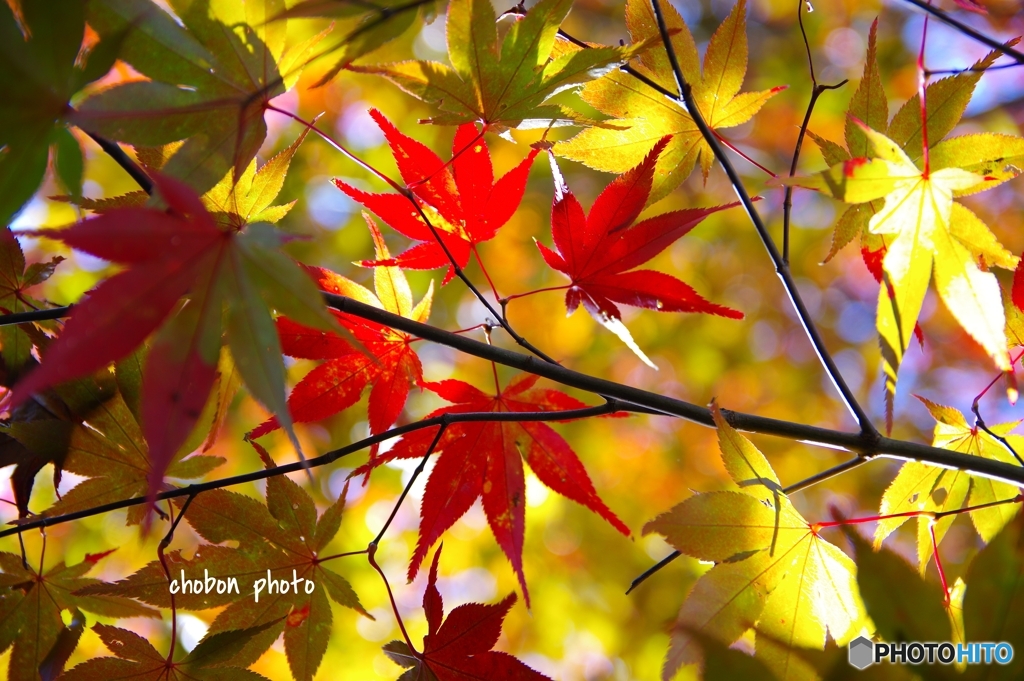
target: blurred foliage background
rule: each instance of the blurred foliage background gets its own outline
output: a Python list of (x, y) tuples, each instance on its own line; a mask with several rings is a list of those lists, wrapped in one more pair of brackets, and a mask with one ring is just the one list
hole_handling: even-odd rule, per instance
[[(692, 583), (708, 566), (683, 557), (626, 597), (629, 581), (671, 551), (660, 538), (639, 536), (642, 524), (690, 494), (726, 486), (713, 430), (667, 418), (635, 416), (556, 425), (580, 456), (604, 501), (635, 531), (631, 541), (573, 502), (551, 493), (529, 474), (525, 569), (532, 593), (532, 611), (519, 602), (507, 620), (499, 647), (562, 681), (658, 678), (675, 613)], [(798, 324), (753, 228), (739, 209), (713, 215), (652, 263), (654, 267), (682, 278), (710, 300), (743, 310), (745, 320), (627, 310), (624, 321), (660, 371), (649, 369), (582, 311), (566, 319), (561, 292), (542, 293), (510, 303), (510, 320), (522, 335), (574, 369), (704, 405), (714, 396), (726, 408), (827, 427), (853, 427)], [(791, 264), (800, 288), (844, 375), (878, 425), (883, 422), (883, 387), (873, 318), (877, 288), (853, 244), (822, 266), (841, 205), (823, 196), (796, 191)], [(879, 17), (879, 62), (891, 110), (914, 94), (922, 17), (897, 1), (816, 0), (804, 19), (820, 83), (851, 82), (820, 98), (809, 129), (830, 139), (842, 139), (845, 110), (861, 73), (870, 23)], [(387, 188), (312, 134), (297, 153), (281, 199), (299, 201), (280, 226), (303, 238), (288, 246), (297, 260), (330, 268), (369, 286), (372, 273), (351, 263), (372, 256), (372, 246), (358, 207), (329, 182), (335, 177), (376, 192)], [(731, 142), (774, 172), (786, 173), (811, 88), (795, 0), (754, 0), (749, 7), (750, 65), (745, 90), (787, 85), (750, 123), (723, 132)], [(416, 124), (432, 111), (382, 79), (346, 72), (323, 88), (309, 89), (324, 69), (310, 68), (296, 88), (273, 103), (308, 119), (324, 112), (319, 124), (366, 161), (397, 178), (389, 150), (367, 111), (376, 107), (406, 132), (447, 158), (455, 129)], [(933, 422), (913, 393), (967, 412), (974, 397), (995, 375), (996, 370), (929, 291), (922, 318), (924, 345), (914, 344), (901, 370), (894, 436), (930, 443)], [(395, 679), (401, 671), (382, 654), (380, 645), (400, 636), (380, 580), (360, 556), (333, 566), (350, 580), (375, 622), (336, 606), (332, 640), (317, 679)], [(514, 219), (480, 250), (499, 291), (505, 296), (565, 282), (543, 264), (532, 239), (550, 244), (551, 171), (542, 156), (533, 166), (525, 199)], [(490, 534), (479, 502), (446, 536), (440, 588), (448, 609), (460, 603), (494, 601), (516, 587), (513, 574)], [(51, 528), (46, 537), (73, 564), (85, 554), (119, 547), (93, 574), (108, 580), (122, 578), (154, 557), (158, 537), (141, 538), (117, 512)], [(378, 553), (414, 642), (427, 630), (420, 604), (426, 574), (407, 585), (403, 579), (415, 540), (423, 477), (405, 503)], [(808, 519), (826, 519), (831, 505), (850, 515), (872, 515), (898, 464), (879, 460), (793, 498)], [(363, 549), (387, 517), (411, 472), (411, 467), (378, 470), (366, 487), (353, 483), (335, 552)], [(1006, 69), (985, 74), (958, 132), (982, 130), (1019, 134), (1024, 117), (1024, 69)], [(1014, 253), (1024, 250), (1024, 199), (1018, 181), (964, 200)], [(229, 461), (213, 474), (220, 477), (261, 467), (242, 435), (266, 418), (257, 405), (241, 395), (213, 451)], [(609, 45), (627, 38), (620, 1), (578, 0), (563, 29), (580, 39)], [(786, 485), (844, 460), (842, 453), (764, 437), (756, 438)], [(109, 272), (108, 264), (77, 253), (56, 251), (68, 258), (39, 294), (58, 305), (73, 302)], [(322, 423), (296, 426), (307, 452), (321, 453), (367, 435), (364, 402)], [(369, 63), (410, 57), (445, 60), (444, 14), (365, 58)], [(456, 377), (487, 389), (492, 383), (488, 364), (421, 342), (426, 380)], [(925, 60), (931, 69), (966, 68), (988, 50), (933, 21)], [(704, 185), (698, 172), (647, 214), (732, 201), (731, 188), (717, 165)], [(485, 322), (484, 310), (457, 280), (437, 291), (431, 323), (449, 330)], [(78, 135), (87, 153), (85, 196), (108, 197), (136, 189), (129, 177), (84, 135)], [(1024, 33), (1018, 0), (984, 0), (989, 17), (958, 12), (961, 19), (1001, 40)], [(74, 208), (47, 198), (62, 191), (50, 178), (12, 227), (59, 226), (79, 219)], [(675, 0), (701, 48), (732, 6), (730, 0)], [(966, 518), (959, 518), (941, 548), (948, 578), (958, 577), (980, 545)], [(781, 234), (782, 190), (765, 190), (766, 173), (733, 156), (777, 239)], [(315, 495), (321, 508), (342, 493), (346, 475), (366, 457), (362, 453), (315, 472)], [(516, 165), (541, 133), (514, 131), (515, 142), (488, 137), (497, 175)], [(611, 177), (560, 159), (567, 183), (587, 208)], [(270, 134), (259, 156), (263, 161), (298, 137), (300, 124), (269, 111)], [(981, 401), (989, 424), (1021, 418), (1000, 384)], [(181, 644), (192, 647), (216, 612), (179, 614)], [(272, 679), (289, 678), (280, 641), (253, 668)], [(171, 630), (166, 619), (121, 623), (163, 646)], [(438, 398), (416, 391), (402, 419), (408, 422), (443, 404)], [(808, 139), (799, 166), (803, 173), (824, 168), (822, 155)], [(106, 652), (90, 630), (69, 664)], [(58, 245), (23, 238), (30, 261), (48, 258)], [(441, 272), (408, 272), (417, 300)], [(889, 544), (909, 556), (914, 550), (910, 523)], [(295, 458), (284, 436), (268, 439), (278, 462)], [(184, 523), (173, 544), (191, 553), (198, 539)], [(294, 20), (296, 38), (322, 29), (324, 21)], [(39, 483), (32, 507), (44, 507), (55, 492)], [(25, 535), (29, 555), (40, 555), (40, 535)], [(313, 365), (294, 360), (289, 373), (295, 381)], [(403, 237), (385, 233), (394, 253), (405, 249)], [(561, 99), (594, 115), (570, 92)], [(483, 286), (482, 274), (474, 263), (468, 275)], [(9, 481), (2, 480), (0, 497), (12, 499)], [(75, 475), (65, 474), (61, 492), (76, 484)], [(120, 63), (108, 80), (130, 75)], [(549, 135), (565, 140), (573, 131), (560, 128)], [(2, 549), (16, 552), (17, 539), (7, 538)], [(45, 562), (59, 561), (59, 551), (50, 549)], [(5, 521), (17, 515), (12, 506), (1, 512)], [(259, 484), (238, 490), (256, 495)], [(503, 383), (513, 374), (499, 367)]]

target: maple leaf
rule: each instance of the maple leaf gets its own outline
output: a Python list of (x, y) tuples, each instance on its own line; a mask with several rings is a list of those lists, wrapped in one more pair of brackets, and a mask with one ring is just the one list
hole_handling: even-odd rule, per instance
[[(512, 564), (528, 605), (529, 599), (522, 563), (525, 516), (525, 482), (523, 468), (524, 459), (541, 482), (554, 491), (596, 512), (626, 536), (630, 531), (599, 498), (583, 466), (566, 441), (547, 424), (539, 422), (471, 422), (453, 424), (446, 429), (434, 450), (441, 454), (426, 484), (422, 505), (419, 538), (409, 567), (409, 580), (413, 579), (431, 546), (482, 496), (485, 513), (495, 539)], [(587, 405), (556, 390), (536, 388), (537, 375), (519, 374), (503, 389), (489, 395), (466, 383), (452, 379), (421, 385), (455, 404), (435, 410), (427, 418), (467, 412), (529, 412), (579, 409)], [(388, 452), (353, 472), (356, 476), (395, 459), (422, 458), (436, 435), (436, 429), (430, 428), (405, 435)]]
[(309, 128), (305, 128), (296, 140), (257, 169), (256, 158), (251, 161), (237, 181), (231, 173), (226, 174), (218, 183), (201, 197), (203, 204), (221, 228), (229, 228), (240, 231), (250, 224), (261, 222), (276, 223), (286, 215), (294, 205), (295, 201), (279, 205), (272, 205), (283, 187), (292, 157), (309, 132)]
[[(1024, 516), (1018, 516), (973, 557), (967, 569), (966, 579), (967, 587), (963, 597), (963, 625), (969, 641), (1006, 641), (1015, 647), (1024, 645), (1024, 625), (1021, 608), (1024, 604), (1024, 591), (1021, 586), (1024, 582)], [(998, 674), (987, 674), (977, 666), (969, 666), (964, 678), (977, 681), (987, 676), (1008, 680), (1020, 675), (1024, 669), (1019, 657), (1000, 667)]]
[[(4, 227), (0, 233), (0, 314), (10, 314), (45, 308), (46, 304), (28, 295), (25, 291), (47, 280), (53, 273), (57, 265), (65, 259), (58, 255), (45, 263), (37, 263), (27, 266), (20, 244), (8, 227)], [(18, 325), (0, 326), (0, 354), (6, 374), (4, 384), (10, 385), (30, 359), (33, 342), (27, 331)]]
[[(1009, 484), (971, 475), (963, 471), (940, 468), (917, 462), (906, 462), (883, 495), (880, 506), (880, 515), (898, 514), (910, 511), (939, 512), (1014, 498), (1018, 493), (1017, 488)], [(961, 412), (953, 408), (940, 405), (918, 396), (936, 421), (932, 446), (1016, 465), (1020, 463), (1006, 447), (984, 430), (969, 425)], [(1004, 504), (969, 512), (971, 521), (982, 539), (988, 543), (1019, 511), (1018, 504)], [(951, 515), (935, 520), (927, 516), (918, 518), (918, 561), (923, 574), (934, 551), (930, 528), (934, 527), (936, 545), (941, 542), (956, 517)], [(1017, 451), (1024, 451), (1024, 437), (1009, 434), (1018, 425), (1020, 421), (989, 426), (992, 432), (1007, 439)], [(875, 534), (876, 547), (909, 518), (904, 517), (880, 519)]]
[[(956, 615), (938, 582), (927, 581), (901, 556), (886, 549), (876, 550), (849, 525), (843, 525), (842, 529), (854, 548), (858, 574), (858, 584), (866, 609), (875, 625), (876, 635), (886, 641), (953, 641), (953, 621)], [(833, 511), (837, 521), (844, 521)], [(897, 590), (892, 585), (900, 585)]]
[(6, 94), (0, 105), (0, 223), (6, 225), (38, 188), (46, 172), (49, 149), (54, 146), (54, 165), (58, 176), (72, 194), (81, 194), (83, 157), (80, 146), (65, 126), (73, 112), (68, 101), (83, 87), (105, 75), (114, 63), (123, 35), (113, 33), (80, 55), (85, 29), (85, 4), (77, 0), (55, 0), (47, 3), (32, 2), (21, 5), (16, 16), (11, 3), (0, 4), (0, 86)]
[[(46, 516), (57, 516), (147, 494), (155, 465), (151, 460), (141, 428), (120, 394), (116, 393), (86, 415), (80, 422), (55, 430), (48, 422), (13, 423), (9, 433), (27, 447), (40, 448), (66, 446), (66, 453), (61, 460), (63, 470), (86, 478), (60, 497), (46, 512)], [(201, 478), (226, 461), (221, 457), (198, 455), (184, 458), (193, 448), (187, 440), (172, 457), (161, 476), (183, 479)], [(143, 521), (146, 510), (142, 505), (128, 509), (127, 524), (136, 524)], [(171, 488), (162, 484), (160, 491)]]
[[(277, 327), (284, 355), (300, 358), (326, 361), (306, 375), (294, 388), (287, 401), (293, 422), (304, 422), (320, 420), (348, 408), (358, 400), (366, 387), (371, 386), (368, 414), (371, 434), (382, 433), (395, 423), (405, 404), (411, 387), (422, 380), (422, 366), (410, 343), (414, 340), (410, 335), (374, 322), (331, 310), (337, 320), (359, 340), (369, 353), (359, 351), (337, 335), (303, 326), (283, 317), (277, 319)], [(358, 284), (325, 269), (312, 267), (307, 268), (321, 290), (348, 297), (422, 323), (428, 320), (433, 296), (433, 282), (422, 299), (414, 308), (408, 281), (398, 266), (379, 266), (373, 271), (377, 296)], [(364, 213), (375, 247), (378, 261), (389, 261), (390, 255), (379, 229), (369, 216)], [(248, 437), (257, 438), (279, 427), (276, 417), (255, 428)]]
[[(613, 127), (590, 127), (571, 139), (554, 145), (553, 153), (602, 171), (622, 173), (642, 162), (663, 137), (670, 135), (671, 140), (659, 158), (648, 203), (660, 200), (687, 178), (699, 160), (705, 181), (714, 160), (713, 152), (683, 105), (670, 99), (631, 75), (617, 70), (583, 87), (580, 95), (589, 104), (612, 118)], [(663, 13), (680, 66), (703, 118), (712, 130), (733, 127), (748, 121), (770, 98), (785, 87), (739, 94), (746, 71), (748, 50), (746, 37), (745, 0), (740, 0), (712, 36), (707, 48), (702, 69), (693, 37), (677, 10), (670, 3), (663, 3)], [(660, 43), (660, 33), (650, 3), (645, 0), (628, 0), (626, 4), (626, 24), (635, 45), (649, 41)], [(632, 62), (635, 69), (669, 91), (676, 91), (675, 79), (664, 46), (657, 44)]]
[[(227, 606), (213, 620), (204, 642), (232, 630), (262, 628), (230, 656), (230, 664), (247, 668), (284, 632), (285, 651), (294, 679), (307, 681), (313, 677), (327, 648), (333, 621), (329, 599), (366, 615), (348, 581), (326, 566), (324, 552), (340, 528), (344, 506), (344, 494), (319, 516), (310, 495), (287, 477), (278, 474), (267, 479), (266, 505), (246, 495), (215, 489), (195, 496), (184, 517), (208, 545), (201, 545), (188, 561), (175, 551), (166, 555), (172, 578), (203, 579), (207, 576), (222, 580), (236, 578), (240, 592), (177, 593), (174, 606), (185, 611)], [(83, 591), (88, 594), (120, 594), (163, 608), (171, 607), (167, 578), (159, 561), (152, 562), (123, 581)], [(298, 592), (289, 588), (287, 593), (271, 593), (265, 582), (257, 599), (256, 580), (269, 576), (277, 581), (299, 579)], [(253, 443), (268, 469), (275, 465), (263, 448)], [(216, 545), (228, 541), (237, 542), (238, 549)], [(312, 592), (308, 592), (304, 579), (314, 584)]]
[(149, 0), (109, 0), (88, 3), (88, 23), (102, 36), (123, 32), (127, 33), (119, 57), (150, 79), (117, 84), (85, 99), (70, 119), (82, 128), (122, 142), (152, 146), (184, 140), (162, 170), (189, 183), (196, 191), (204, 192), (229, 172), (239, 178), (266, 138), (265, 108), (271, 99), (283, 93), (297, 81), (303, 58), (321, 36), (315, 36), (286, 50), (286, 25), (268, 20), (285, 9), (284, 0), (261, 0), (239, 3), (228, 0), (172, 0), (169, 4), (181, 23)]
[[(888, 106), (878, 69), (876, 51), (877, 19), (870, 30), (864, 75), (850, 103), (845, 134), (848, 149), (811, 133), (832, 168), (811, 178), (780, 179), (769, 183), (817, 188), (853, 205), (838, 220), (827, 260), (860, 234), (863, 260), (881, 286), (876, 314), (886, 378), (886, 427), (890, 430), (898, 370), (914, 332), (921, 336), (917, 320), (933, 269), (939, 295), (962, 327), (983, 347), (1000, 369), (1008, 369), (1003, 309), (998, 300), (996, 278), (986, 270), (993, 265), (1013, 269), (1019, 260), (1007, 251), (980, 218), (952, 198), (990, 189), (1020, 173), (1018, 164), (1024, 161), (1024, 138), (986, 133), (965, 135), (942, 140), (959, 122), (981, 75), (1001, 53), (995, 50), (965, 72), (931, 83), (925, 91), (926, 117), (922, 127), (920, 96), (914, 96), (888, 122)], [(924, 162), (923, 126), (929, 143), (927, 168)]]
[[(464, 268), (477, 244), (494, 238), (497, 232), (513, 215), (523, 197), (528, 173), (537, 151), (533, 149), (526, 159), (495, 182), (488, 147), (473, 123), (459, 126), (453, 142), (453, 159), (446, 163), (424, 145), (403, 134), (376, 109), (369, 112), (385, 135), (404, 181), (421, 205), (428, 219), (457, 265)], [(393, 258), (364, 261), (363, 265), (384, 265), (415, 269), (448, 268), (443, 284), (453, 279), (455, 269), (428, 225), (408, 198), (400, 194), (375, 194), (362, 191), (336, 178), (334, 184), (351, 198), (367, 207), (400, 233), (422, 243)]]
[(562, 183), (557, 174), (551, 221), (555, 251), (537, 243), (543, 257), (549, 266), (572, 279), (565, 300), (568, 313), (573, 313), (581, 303), (592, 316), (622, 340), (649, 366), (656, 368), (636, 344), (622, 322), (618, 303), (665, 312), (702, 312), (737, 319), (743, 318), (742, 313), (707, 301), (691, 287), (674, 277), (657, 271), (632, 269), (653, 258), (700, 223), (706, 216), (737, 204), (701, 209), (688, 209), (670, 212), (633, 224), (647, 202), (658, 160), (670, 142), (664, 137), (640, 164), (609, 184), (594, 202), (589, 215), (585, 215), (577, 199)]
[(92, 629), (116, 657), (99, 657), (88, 660), (71, 669), (59, 678), (69, 681), (92, 681), (96, 679), (123, 679), (128, 678), (146, 681), (267, 681), (266, 677), (241, 667), (226, 667), (222, 664), (248, 640), (263, 631), (264, 627), (226, 632), (205, 639), (181, 660), (173, 662), (158, 652), (148, 640), (131, 631), (98, 623)]
[(40, 666), (56, 642), (64, 626), (61, 616), (62, 610), (78, 609), (106, 617), (118, 618), (143, 616), (156, 617), (158, 612), (121, 596), (113, 595), (98, 595), (86, 596), (75, 594), (78, 590), (103, 583), (99, 580), (83, 576), (112, 551), (98, 554), (87, 554), (81, 562), (68, 566), (63, 561), (45, 571), (34, 568), (23, 562), (21, 555), (0, 551), (0, 653), (13, 645), (8, 672), (8, 681), (38, 681)]
[(409, 61), (376, 65), (350, 65), (350, 70), (384, 76), (414, 97), (437, 104), (441, 111), (427, 122), (450, 125), (479, 121), (492, 133), (511, 128), (547, 127), (553, 124), (585, 124), (591, 122), (570, 109), (546, 102), (553, 95), (599, 76), (647, 47), (647, 43), (621, 48), (604, 47), (563, 54), (551, 59), (557, 30), (572, 6), (571, 0), (541, 0), (513, 24), (498, 47), (495, 10), (489, 0), (452, 0), (447, 11), (447, 37), (450, 66), (430, 61)]
[(392, 641), (383, 647), (385, 654), (395, 663), (407, 669), (397, 681), (415, 681), (421, 679), (435, 679), (439, 681), (464, 681), (468, 679), (488, 679), (494, 681), (551, 681), (548, 677), (532, 669), (510, 654), (491, 650), (500, 637), (503, 620), (516, 600), (514, 591), (497, 604), (467, 603), (454, 609), (444, 618), (442, 597), (436, 585), (441, 546), (434, 555), (423, 600), (423, 607), (428, 621), (428, 632), (424, 637), (423, 652), (412, 650), (405, 641)]
[(94, 372), (131, 352), (159, 327), (145, 361), (145, 388), (141, 402), (141, 419), (151, 465), (150, 494), (154, 494), (170, 461), (196, 424), (215, 381), (221, 344), (222, 316), (226, 316), (227, 341), (239, 373), (252, 395), (280, 419), (297, 447), (286, 408), (283, 364), (269, 305), (307, 325), (342, 332), (326, 310), (318, 291), (300, 267), (276, 248), (284, 239), (264, 222), (241, 231), (219, 228), (192, 190), (170, 176), (154, 175), (154, 181), (170, 212), (149, 208), (126, 208), (93, 217), (62, 230), (42, 229), (32, 233), (53, 238), (98, 257), (125, 265), (129, 268), (102, 282), (85, 301), (75, 306), (60, 336), (46, 349), (41, 364), (15, 386), (12, 401), (14, 407), (48, 387)]
[(986, 270), (989, 264), (1014, 269), (1018, 259), (1003, 248), (988, 228), (971, 210), (953, 201), (954, 193), (969, 192), (996, 180), (956, 167), (933, 167), (927, 172), (919, 168), (895, 141), (861, 123), (863, 134), (868, 138), (874, 158), (851, 159), (809, 178), (793, 178), (781, 182), (823, 190), (848, 203), (865, 203), (885, 198), (882, 207), (869, 218), (867, 228), (872, 234), (890, 237), (882, 258), (883, 280), (878, 299), (877, 320), (886, 377), (887, 405), (887, 425), (891, 430), (891, 413), (899, 366), (909, 345), (933, 270), (938, 294), (961, 326), (979, 343), (1001, 370), (1009, 370), (1004, 314), (996, 276)]
[(782, 680), (814, 677), (792, 648), (824, 649), (827, 633), (842, 647), (868, 624), (856, 584), (856, 565), (840, 550), (820, 537), (817, 528), (806, 521), (792, 505), (769, 464), (755, 446), (726, 423), (716, 403), (711, 409), (719, 432), (719, 443), (725, 467), (739, 489), (695, 495), (648, 523), (642, 532), (660, 534), (681, 553), (717, 564), (697, 581), (680, 610), (663, 671), (663, 679), (671, 679), (682, 664), (701, 663), (701, 653), (689, 630), (697, 629), (730, 645), (750, 628), (754, 627), (756, 656)]

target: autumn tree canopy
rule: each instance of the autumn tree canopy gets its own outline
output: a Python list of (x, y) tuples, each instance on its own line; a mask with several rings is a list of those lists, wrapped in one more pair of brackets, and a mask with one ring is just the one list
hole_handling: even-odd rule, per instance
[[(1016, 0), (850, 0), (537, 1), (508, 6), (477, 0), (10, 0), (0, 7), (0, 497), (0, 659), (10, 681), (401, 679), (405, 681), (632, 679), (1019, 679), (1024, 672), (1024, 452), (1015, 368), (1024, 355), (1023, 215), (1024, 121), (1024, 17)], [(1017, 651), (1008, 664), (877, 665), (856, 672), (846, 647), (861, 636), (877, 644), (1003, 642)]]

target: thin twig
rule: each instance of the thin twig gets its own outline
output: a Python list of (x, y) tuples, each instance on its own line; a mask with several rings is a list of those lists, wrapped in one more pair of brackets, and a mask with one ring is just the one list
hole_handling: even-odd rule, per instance
[(1024, 54), (1019, 51), (988, 36), (955, 19), (942, 10), (935, 7), (925, 0), (903, 0), (954, 28), (961, 33), (1013, 59), (1020, 64), (1024, 64)]
[(690, 115), (725, 171), (741, 203), (744, 207), (760, 238), (792, 303), (803, 328), (825, 370), (849, 411), (857, 421), (862, 432), (868, 440), (874, 440), (881, 437), (846, 382), (830, 354), (800, 294), (787, 265), (784, 261), (754, 205), (739, 176), (708, 126), (693, 99), (691, 86), (686, 82), (670, 39), (660, 0), (651, 0), (660, 33), (675, 77), (681, 100), (685, 103)]
[(153, 182), (146, 172), (133, 160), (124, 151), (118, 144), (89, 131), (85, 131), (87, 135), (97, 143), (105, 153), (109, 156), (130, 175), (135, 182), (148, 194), (153, 194)]
[[(796, 173), (803, 142), (805, 138), (813, 111), (818, 99), (823, 92), (840, 88), (847, 83), (847, 78), (834, 85), (820, 85), (817, 80), (813, 59), (812, 51), (803, 21), (803, 10), (806, 0), (797, 0), (798, 5), (797, 12), (798, 22), (807, 57), (809, 73), (812, 84), (812, 93), (798, 135), (788, 176), (793, 177)], [(784, 263), (789, 264), (790, 260), (790, 228), (794, 187), (790, 185), (785, 188), (783, 207), (783, 247), (782, 256)]]
[(446, 419), (440, 426), (432, 441), (428, 447), (405, 487), (396, 502), (389, 516), (376, 536), (371, 543), (372, 547), (378, 545), (395, 518), (399, 509), (410, 491), (412, 486), (424, 469), (427, 461), (438, 445), (441, 438), (449, 425)]
[[(177, 516), (173, 521), (167, 532), (158, 545), (157, 550), (158, 559), (170, 585), (173, 581), (164, 551), (169, 547), (176, 529), (196, 495), (194, 494), (188, 496)], [(171, 633), (169, 651), (166, 660), (168, 665), (172, 664), (177, 636), (177, 613), (174, 589), (169, 589), (171, 616)], [(173, 507), (168, 502), (168, 513), (173, 517)]]

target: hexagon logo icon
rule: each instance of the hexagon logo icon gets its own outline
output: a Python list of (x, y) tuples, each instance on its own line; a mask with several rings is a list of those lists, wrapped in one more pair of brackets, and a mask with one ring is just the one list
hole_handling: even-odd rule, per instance
[(851, 641), (848, 647), (848, 660), (850, 665), (860, 670), (862, 670), (873, 664), (874, 660), (873, 650), (874, 646), (873, 641), (862, 635)]

